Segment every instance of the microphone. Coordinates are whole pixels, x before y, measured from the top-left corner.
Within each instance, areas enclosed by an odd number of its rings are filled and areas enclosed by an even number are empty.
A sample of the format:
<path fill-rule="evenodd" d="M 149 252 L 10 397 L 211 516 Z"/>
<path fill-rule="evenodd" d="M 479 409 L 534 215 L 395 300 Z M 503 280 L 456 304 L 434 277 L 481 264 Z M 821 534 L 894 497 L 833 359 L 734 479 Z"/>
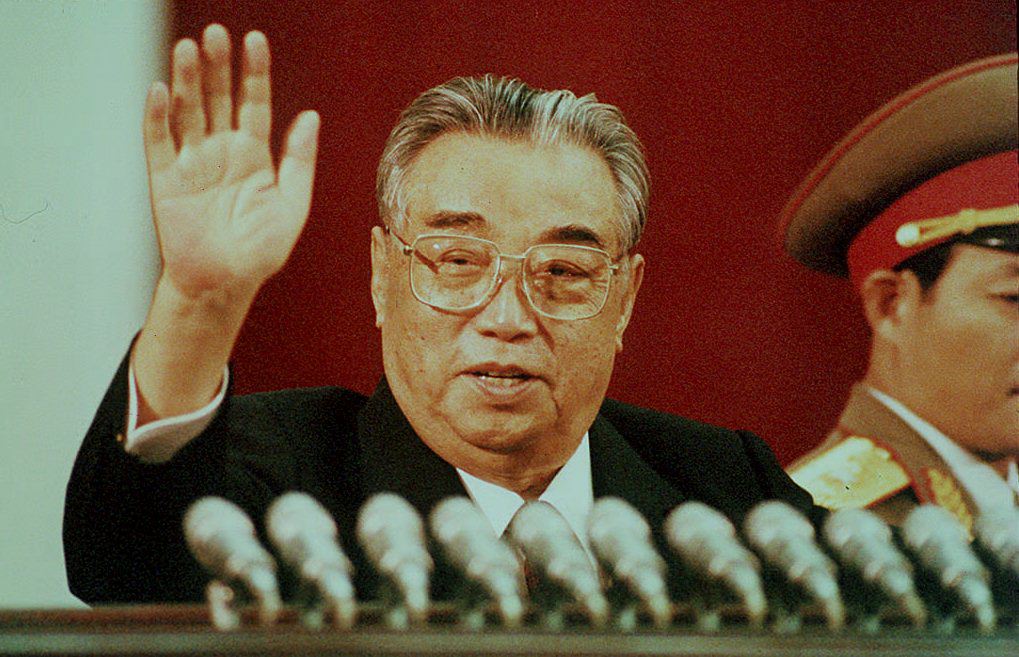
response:
<path fill-rule="evenodd" d="M 838 558 L 839 562 L 857 575 L 866 585 L 879 591 L 897 605 L 920 628 L 926 621 L 926 610 L 915 589 L 911 564 L 894 545 L 891 529 L 877 515 L 864 509 L 847 508 L 833 512 L 824 522 L 823 533 L 827 543 Z"/>
<path fill-rule="evenodd" d="M 991 592 L 988 583 L 988 574 L 969 544 L 967 533 L 950 512 L 939 506 L 924 504 L 910 511 L 902 527 L 903 539 L 917 560 L 935 579 L 973 614 L 980 628 L 985 632 L 993 629 L 996 621 Z"/>
<path fill-rule="evenodd" d="M 789 582 L 795 585 L 820 605 L 832 630 L 840 629 L 845 623 L 845 609 L 842 602 L 836 577 L 837 571 L 835 564 L 823 553 L 814 540 L 815 534 L 813 526 L 805 517 L 787 503 L 776 500 L 761 502 L 745 518 L 743 528 L 748 541 L 768 565 L 772 566 Z"/>
<path fill-rule="evenodd" d="M 402 626 L 409 622 L 419 622 L 425 619 L 429 602 L 429 579 L 433 564 L 426 547 L 423 522 L 414 508 L 401 497 L 393 493 L 378 493 L 371 497 L 361 508 L 357 521 L 356 534 L 370 562 L 390 587 L 390 594 L 398 597 L 400 609 L 393 610 L 388 621 L 393 625 Z"/>
<path fill-rule="evenodd" d="M 488 599 L 493 600 L 504 624 L 513 627 L 518 626 L 523 618 L 524 604 L 521 589 L 522 575 L 517 557 L 507 544 L 496 537 L 488 520 L 473 502 L 462 495 L 445 499 L 434 507 L 430 515 L 430 526 L 434 537 L 441 546 L 446 559 L 465 577 L 478 585 Z"/>
<path fill-rule="evenodd" d="M 1013 618 L 1019 621 L 1019 508 L 999 507 L 983 513 L 978 517 L 973 527 L 977 540 L 978 556 L 992 568 L 992 595 L 998 600 L 999 608 L 1011 610 Z"/>
<path fill-rule="evenodd" d="M 1003 575 L 1009 576 L 1015 581 L 1019 581 L 1019 509 L 1004 507 L 1000 507 L 984 513 L 978 517 L 973 527 L 975 535 L 981 547 L 992 556 L 997 568 L 1001 570 Z"/>
<path fill-rule="evenodd" d="M 542 575 L 542 581 L 552 584 L 581 605 L 594 625 L 604 625 L 608 615 L 608 604 L 601 591 L 598 575 L 577 538 L 565 520 L 550 504 L 539 502 L 527 502 L 519 509 L 508 527 L 510 538 L 522 552 L 527 563 Z"/>
<path fill-rule="evenodd" d="M 269 537 L 284 562 L 296 572 L 304 587 L 313 592 L 315 598 L 325 603 L 337 625 L 345 629 L 353 627 L 357 612 L 354 587 L 351 581 L 352 565 L 340 547 L 336 524 L 329 512 L 307 493 L 291 491 L 277 498 L 270 506 L 266 515 L 266 526 Z"/>
<path fill-rule="evenodd" d="M 726 516 L 708 505 L 695 501 L 690 501 L 679 505 L 667 517 L 664 528 L 667 541 L 686 566 L 703 579 L 720 583 L 740 600 L 752 624 L 761 625 L 767 612 L 767 605 L 760 574 L 759 560 L 738 541 L 735 528 Z"/>
<path fill-rule="evenodd" d="M 643 604 L 657 627 L 667 627 L 671 620 L 671 609 L 666 582 L 667 565 L 652 544 L 650 526 L 640 513 L 626 501 L 615 497 L 603 497 L 594 504 L 588 521 L 588 535 L 595 553 L 601 564 L 629 593 Z"/>
<path fill-rule="evenodd" d="M 272 557 L 258 541 L 253 523 L 244 511 L 235 504 L 222 497 L 203 497 L 191 505 L 185 514 L 183 524 L 185 539 L 190 551 L 197 561 L 216 578 L 252 597 L 256 601 L 262 623 L 273 623 L 281 607 L 281 602 L 276 576 L 276 566 Z M 214 598 L 210 587 L 210 602 L 215 622 L 223 627 L 232 627 L 239 623 L 239 616 L 220 606 L 216 600 L 225 604 L 225 600 Z"/>

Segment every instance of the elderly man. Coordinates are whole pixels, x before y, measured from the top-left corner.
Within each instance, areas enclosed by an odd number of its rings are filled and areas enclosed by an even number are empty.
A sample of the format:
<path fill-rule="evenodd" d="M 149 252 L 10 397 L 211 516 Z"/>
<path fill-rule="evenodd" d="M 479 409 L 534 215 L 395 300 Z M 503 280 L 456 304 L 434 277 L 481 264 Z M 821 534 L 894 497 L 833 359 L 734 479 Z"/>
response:
<path fill-rule="evenodd" d="M 836 428 L 822 445 L 790 466 L 791 476 L 827 508 L 869 507 L 896 524 L 918 503 L 936 503 L 949 509 L 968 527 L 976 514 L 1000 505 L 1015 506 L 1019 488 L 1015 462 L 1019 452 L 1019 171 L 1017 156 L 1016 54 L 973 62 L 926 81 L 885 105 L 860 125 L 830 153 L 792 199 L 785 212 L 787 248 L 794 257 L 810 267 L 852 278 L 872 333 L 870 360 L 865 379 L 855 386 Z"/>
<path fill-rule="evenodd" d="M 300 114 L 290 129 L 277 171 L 270 155 L 269 52 L 264 35 L 250 32 L 245 38 L 239 98 L 231 99 L 229 38 L 222 26 L 210 26 L 199 44 L 183 39 L 173 51 L 171 91 L 156 83 L 147 97 L 144 126 L 153 211 L 163 264 L 149 314 L 89 429 L 69 483 L 64 532 L 70 590 L 89 602 L 198 599 L 205 578 L 186 551 L 180 530 L 182 513 L 194 499 L 210 493 L 228 497 L 260 520 L 272 498 L 289 489 L 307 490 L 333 513 L 355 566 L 361 597 L 373 595 L 372 571 L 351 538 L 358 508 L 375 491 L 396 491 L 423 513 L 448 495 L 470 495 L 500 534 L 524 500 L 544 499 L 559 511 L 582 540 L 594 498 L 611 494 L 629 500 L 658 528 L 668 511 L 683 499 L 703 499 L 736 519 L 761 499 L 778 497 L 811 512 L 811 498 L 791 482 L 760 438 L 606 400 L 606 390 L 643 275 L 644 260 L 635 250 L 647 213 L 648 177 L 639 142 L 615 108 L 566 91 L 542 92 L 510 79 L 455 79 L 420 96 L 403 114 L 388 141 L 379 168 L 377 196 L 383 225 L 371 231 L 372 295 L 382 339 L 385 377 L 370 398 L 339 388 L 285 391 L 234 398 L 228 394 L 227 360 L 246 313 L 261 284 L 282 266 L 308 216 L 319 118 L 312 111 Z"/>

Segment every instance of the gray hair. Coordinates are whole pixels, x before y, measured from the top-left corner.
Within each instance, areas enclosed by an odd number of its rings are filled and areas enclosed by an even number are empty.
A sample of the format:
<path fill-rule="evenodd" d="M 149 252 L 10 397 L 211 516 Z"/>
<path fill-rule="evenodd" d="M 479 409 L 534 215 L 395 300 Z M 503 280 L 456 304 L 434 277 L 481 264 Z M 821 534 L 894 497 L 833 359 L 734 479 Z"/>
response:
<path fill-rule="evenodd" d="M 528 139 L 540 144 L 572 144 L 593 149 L 606 161 L 614 179 L 619 208 L 621 212 L 620 241 L 626 252 L 636 246 L 646 222 L 650 183 L 641 143 L 617 107 L 597 101 L 592 93 L 579 98 L 567 90 L 546 91 L 534 88 L 516 79 L 495 77 L 491 74 L 476 78 L 459 77 L 423 93 L 405 110 L 388 138 L 377 172 L 376 193 L 380 216 L 387 226 L 398 227 L 406 218 L 406 176 L 418 154 L 435 139 L 447 132 L 461 132 L 513 139 Z"/>

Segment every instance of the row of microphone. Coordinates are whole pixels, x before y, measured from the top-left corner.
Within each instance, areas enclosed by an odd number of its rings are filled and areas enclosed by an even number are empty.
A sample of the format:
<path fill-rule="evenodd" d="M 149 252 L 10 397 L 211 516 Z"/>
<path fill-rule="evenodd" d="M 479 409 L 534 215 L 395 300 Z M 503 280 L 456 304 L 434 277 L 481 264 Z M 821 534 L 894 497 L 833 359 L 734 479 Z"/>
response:
<path fill-rule="evenodd" d="M 503 539 L 496 537 L 485 515 L 466 497 L 453 497 L 438 504 L 429 515 L 430 536 L 440 557 L 458 573 L 465 623 L 480 627 L 493 612 L 503 626 L 519 626 L 529 608 L 539 611 L 548 627 L 562 628 L 566 609 L 579 610 L 591 626 L 603 626 L 613 620 L 619 628 L 633 630 L 644 617 L 657 627 L 669 627 L 677 598 L 692 602 L 702 629 L 718 629 L 722 605 L 737 602 L 750 625 L 761 626 L 770 617 L 779 631 L 797 628 L 803 606 L 819 609 L 828 628 L 840 630 L 849 615 L 873 625 L 889 610 L 918 627 L 936 623 L 949 628 L 958 616 L 973 620 L 983 632 L 994 629 L 1001 609 L 1014 618 L 1019 610 L 1019 511 L 1011 508 L 980 516 L 973 526 L 975 541 L 948 510 L 930 505 L 913 509 L 898 533 L 866 509 L 845 509 L 829 514 L 816 537 L 814 525 L 795 509 L 780 501 L 762 502 L 747 515 L 739 532 L 726 516 L 699 501 L 681 504 L 668 515 L 663 527 L 669 560 L 658 551 L 648 522 L 629 503 L 615 497 L 597 500 L 588 519 L 588 540 L 596 566 L 563 517 L 545 502 L 528 502 L 514 516 Z M 195 502 L 184 517 L 184 533 L 192 554 L 215 578 L 207 590 L 214 623 L 224 629 L 239 625 L 238 601 L 253 600 L 263 623 L 273 622 L 282 607 L 275 558 L 259 543 L 252 520 L 237 506 L 223 498 L 207 497 Z M 336 627 L 350 628 L 357 622 L 358 606 L 351 562 L 341 548 L 336 524 L 327 510 L 305 493 L 289 492 L 274 500 L 265 517 L 267 534 L 282 562 L 300 581 L 299 601 L 306 625 L 320 625 L 329 618 Z M 434 567 L 424 522 L 410 503 L 390 492 L 372 496 L 359 511 L 355 536 L 380 581 L 387 624 L 398 628 L 425 621 L 430 607 L 429 589 Z"/>

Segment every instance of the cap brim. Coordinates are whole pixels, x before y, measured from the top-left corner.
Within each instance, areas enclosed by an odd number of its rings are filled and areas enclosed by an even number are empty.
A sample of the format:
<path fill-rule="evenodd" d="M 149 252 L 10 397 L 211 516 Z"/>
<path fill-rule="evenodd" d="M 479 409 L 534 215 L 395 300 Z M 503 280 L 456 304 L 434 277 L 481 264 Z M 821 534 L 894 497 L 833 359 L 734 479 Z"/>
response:
<path fill-rule="evenodd" d="M 999 152 L 1015 149 L 1019 133 L 1017 98 L 1017 55 L 1013 53 L 963 65 L 923 82 L 889 102 L 868 117 L 831 150 L 800 186 L 782 212 L 780 221 L 788 254 L 808 267 L 840 276 L 847 276 L 846 253 L 852 238 L 873 218 L 904 193 L 936 175 L 967 162 Z"/>

